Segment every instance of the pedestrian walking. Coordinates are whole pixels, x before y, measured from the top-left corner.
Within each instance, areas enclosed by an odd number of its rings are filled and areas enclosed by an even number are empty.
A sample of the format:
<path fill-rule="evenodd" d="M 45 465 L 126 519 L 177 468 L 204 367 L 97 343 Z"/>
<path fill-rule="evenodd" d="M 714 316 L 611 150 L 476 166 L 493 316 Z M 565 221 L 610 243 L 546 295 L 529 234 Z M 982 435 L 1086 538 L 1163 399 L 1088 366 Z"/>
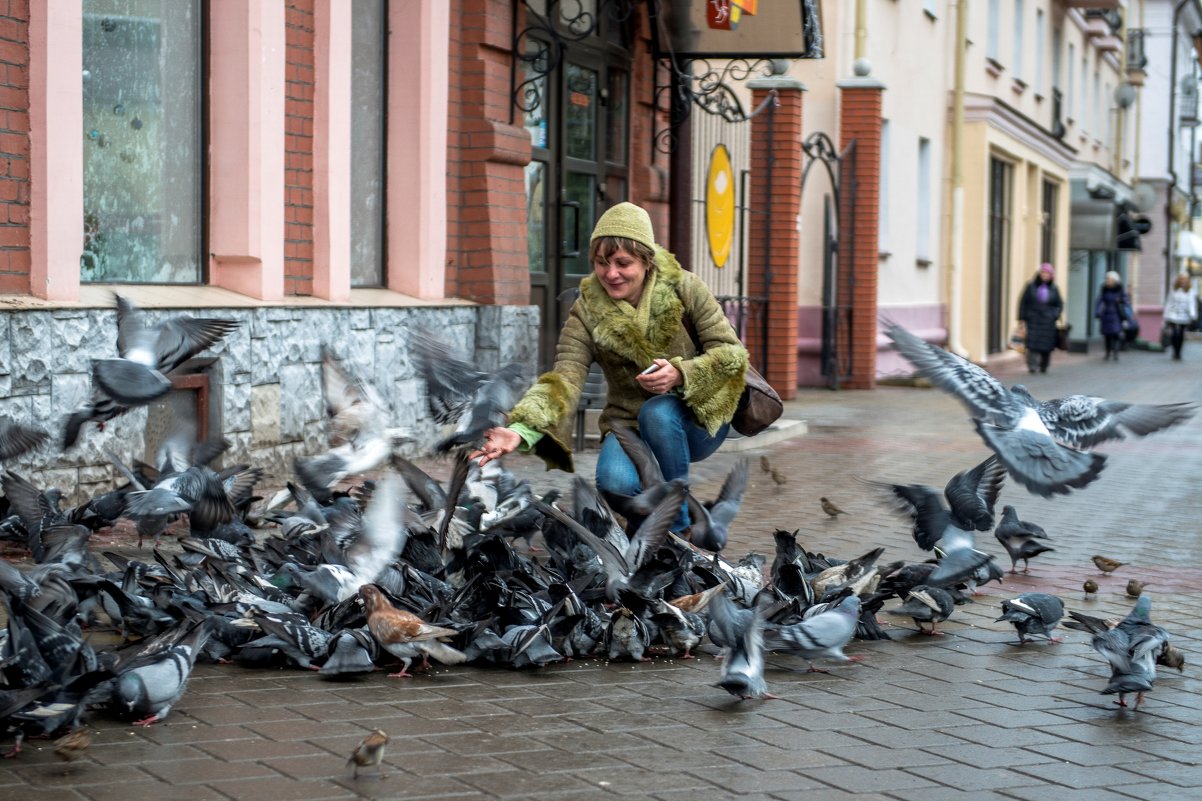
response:
<path fill-rule="evenodd" d="M 1100 330 L 1105 339 L 1106 351 L 1105 360 L 1118 360 L 1125 316 L 1125 309 L 1130 303 L 1128 296 L 1122 285 L 1119 273 L 1113 270 L 1106 273 L 1103 284 L 1099 291 L 1093 315 L 1100 321 Z"/>
<path fill-rule="evenodd" d="M 616 425 L 635 429 L 658 459 L 665 480 L 688 477 L 689 465 L 713 454 L 725 439 L 744 388 L 748 354 L 715 297 L 701 279 L 681 268 L 675 257 L 656 244 L 648 212 L 632 203 L 620 203 L 603 213 L 592 234 L 589 257 L 594 272 L 581 281 L 579 294 L 560 333 L 555 363 L 512 409 L 507 427 L 489 429 L 482 448 L 472 455 L 482 464 L 516 450 L 541 456 L 549 467 L 573 471 L 569 437 L 574 412 L 592 362 L 597 361 L 604 372 L 609 393 L 599 423 L 603 437 L 596 467 L 596 485 L 603 491 L 630 496 L 641 492 L 638 471 L 611 430 Z M 689 524 L 684 508 L 672 528 L 679 531 Z"/>
<path fill-rule="evenodd" d="M 1180 360 L 1185 331 L 1198 319 L 1198 296 L 1192 285 L 1188 272 L 1183 271 L 1177 275 L 1165 301 L 1163 319 L 1169 333 L 1169 342 L 1173 360 Z"/>
<path fill-rule="evenodd" d="M 1057 322 L 1063 311 L 1063 302 L 1059 291 L 1054 282 L 1055 272 L 1053 264 L 1043 262 L 1032 280 L 1024 288 L 1020 301 L 1018 317 L 1025 329 L 1025 342 L 1027 354 L 1027 362 L 1030 373 L 1046 373 L 1049 365 L 1051 352 L 1056 346 L 1058 337 Z"/>

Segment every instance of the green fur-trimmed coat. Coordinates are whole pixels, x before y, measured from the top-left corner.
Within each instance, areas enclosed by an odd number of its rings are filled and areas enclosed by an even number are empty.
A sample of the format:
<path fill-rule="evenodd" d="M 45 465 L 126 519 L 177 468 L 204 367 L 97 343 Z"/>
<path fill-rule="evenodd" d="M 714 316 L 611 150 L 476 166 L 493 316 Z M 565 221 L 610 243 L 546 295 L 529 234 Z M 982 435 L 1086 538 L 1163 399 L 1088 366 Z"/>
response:
<path fill-rule="evenodd" d="M 697 276 L 683 270 L 671 254 L 657 247 L 655 283 L 639 302 L 650 304 L 647 332 L 641 331 L 635 317 L 612 300 L 593 274 L 581 280 L 580 292 L 559 337 L 554 368 L 540 377 L 510 413 L 510 423 L 521 423 L 545 435 L 533 447 L 550 469 L 574 470 L 569 443 L 575 410 L 591 364 L 595 361 L 601 366 L 608 386 L 607 402 L 598 422 L 603 436 L 615 423 L 637 429 L 638 413 L 643 403 L 651 397 L 634 378 L 657 358 L 667 358 L 683 376 L 682 397 L 698 422 L 712 434 L 732 419 L 743 391 L 748 354 L 710 290 Z M 692 319 L 703 352 L 699 354 L 687 327 L 682 322 L 685 313 Z"/>

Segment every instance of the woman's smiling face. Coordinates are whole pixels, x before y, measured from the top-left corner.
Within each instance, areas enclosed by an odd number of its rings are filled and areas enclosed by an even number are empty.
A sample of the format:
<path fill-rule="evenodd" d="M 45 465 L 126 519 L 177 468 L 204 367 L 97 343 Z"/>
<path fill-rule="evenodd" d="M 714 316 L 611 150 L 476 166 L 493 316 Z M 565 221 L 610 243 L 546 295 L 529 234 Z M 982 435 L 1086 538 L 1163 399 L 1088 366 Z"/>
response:
<path fill-rule="evenodd" d="M 648 271 L 648 265 L 637 257 L 623 249 L 617 249 L 607 258 L 598 254 L 594 261 L 594 269 L 596 277 L 612 300 L 623 300 L 635 306 L 639 303 Z"/>

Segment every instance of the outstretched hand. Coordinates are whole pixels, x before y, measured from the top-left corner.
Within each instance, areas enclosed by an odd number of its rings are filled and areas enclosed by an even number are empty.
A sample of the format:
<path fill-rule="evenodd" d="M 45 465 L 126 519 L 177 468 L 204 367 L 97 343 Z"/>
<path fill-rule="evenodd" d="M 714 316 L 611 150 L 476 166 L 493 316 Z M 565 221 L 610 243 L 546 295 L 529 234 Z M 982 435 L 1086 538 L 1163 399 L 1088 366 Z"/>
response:
<path fill-rule="evenodd" d="M 483 447 L 469 454 L 469 459 L 478 459 L 480 466 L 484 465 L 516 450 L 521 442 L 521 437 L 517 432 L 505 427 L 495 427 L 485 431 Z"/>

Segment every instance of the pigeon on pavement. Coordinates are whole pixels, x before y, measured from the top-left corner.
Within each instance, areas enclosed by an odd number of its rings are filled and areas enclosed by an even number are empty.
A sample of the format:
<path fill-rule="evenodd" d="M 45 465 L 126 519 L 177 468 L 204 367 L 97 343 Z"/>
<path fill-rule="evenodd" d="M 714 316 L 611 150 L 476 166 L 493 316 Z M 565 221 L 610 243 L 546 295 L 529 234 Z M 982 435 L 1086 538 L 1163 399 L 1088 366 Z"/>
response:
<path fill-rule="evenodd" d="M 921 633 L 928 635 L 943 634 L 936 629 L 938 623 L 947 619 L 953 612 L 955 605 L 953 598 L 947 590 L 933 586 L 921 585 L 910 590 L 904 604 L 894 609 L 887 610 L 889 614 L 913 619 Z M 930 623 L 930 630 L 925 629 L 922 623 Z"/>
<path fill-rule="evenodd" d="M 886 328 L 886 334 L 923 377 L 955 396 L 968 408 L 981 439 L 993 450 L 1015 480 L 1031 492 L 1046 497 L 1084 487 L 1096 479 L 1105 465 L 1106 456 L 1085 450 L 1108 440 L 1121 439 L 1127 435 L 1144 436 L 1190 419 L 1197 407 L 1189 403 L 1153 405 L 1130 404 L 1082 395 L 1073 395 L 1040 403 L 1021 384 L 1008 390 L 982 368 L 926 341 L 894 323 Z"/>
<path fill-rule="evenodd" d="M 1027 521 L 1019 520 L 1015 508 L 1011 505 L 1005 505 L 1003 509 L 1002 516 L 995 530 L 995 537 L 1005 548 L 1012 561 L 1011 574 L 1017 574 L 1017 560 L 1022 559 L 1025 565 L 1023 573 L 1029 573 L 1029 559 L 1040 554 L 1056 550 L 1040 540 L 1047 540 L 1047 535 L 1043 528 Z"/>
<path fill-rule="evenodd" d="M 1059 623 L 1064 613 L 1064 603 L 1056 596 L 1044 593 L 1024 593 L 1012 599 L 1002 601 L 1002 615 L 994 622 L 1009 621 L 1014 625 L 1019 637 L 1019 645 L 1025 644 L 1029 635 L 1041 635 L 1053 642 L 1060 642 L 1059 638 L 1052 637 L 1051 633 Z"/>
<path fill-rule="evenodd" d="M 1157 657 L 1161 654 L 1169 639 L 1166 630 L 1152 624 L 1150 617 L 1151 601 L 1149 595 L 1142 595 L 1126 618 L 1113 627 L 1103 620 L 1076 612 L 1069 611 L 1072 622 L 1066 622 L 1065 626 L 1092 633 L 1091 646 L 1109 663 L 1112 672 L 1107 687 L 1102 690 L 1103 694 L 1118 694 L 1119 698 L 1115 703 L 1122 707 L 1127 706 L 1124 696 L 1133 692 L 1137 693 L 1134 708 L 1138 709 L 1145 692 L 1151 691 L 1155 682 Z"/>
<path fill-rule="evenodd" d="M 861 604 L 858 595 L 849 594 L 828 610 L 788 626 L 766 627 L 764 635 L 764 647 L 770 651 L 782 651 L 802 657 L 810 664 L 809 672 L 826 672 L 814 666 L 813 659 L 830 658 L 842 661 L 852 661 L 858 658 L 846 656 L 843 650 L 855 633 L 859 617 Z"/>
<path fill-rule="evenodd" d="M 763 635 L 764 621 L 759 608 L 744 610 L 738 609 L 726 594 L 719 594 L 710 601 L 711 619 L 711 631 L 717 630 L 724 645 L 724 655 L 720 680 L 716 685 L 742 700 L 777 698 L 768 692 L 764 676 L 764 648 Z"/>

